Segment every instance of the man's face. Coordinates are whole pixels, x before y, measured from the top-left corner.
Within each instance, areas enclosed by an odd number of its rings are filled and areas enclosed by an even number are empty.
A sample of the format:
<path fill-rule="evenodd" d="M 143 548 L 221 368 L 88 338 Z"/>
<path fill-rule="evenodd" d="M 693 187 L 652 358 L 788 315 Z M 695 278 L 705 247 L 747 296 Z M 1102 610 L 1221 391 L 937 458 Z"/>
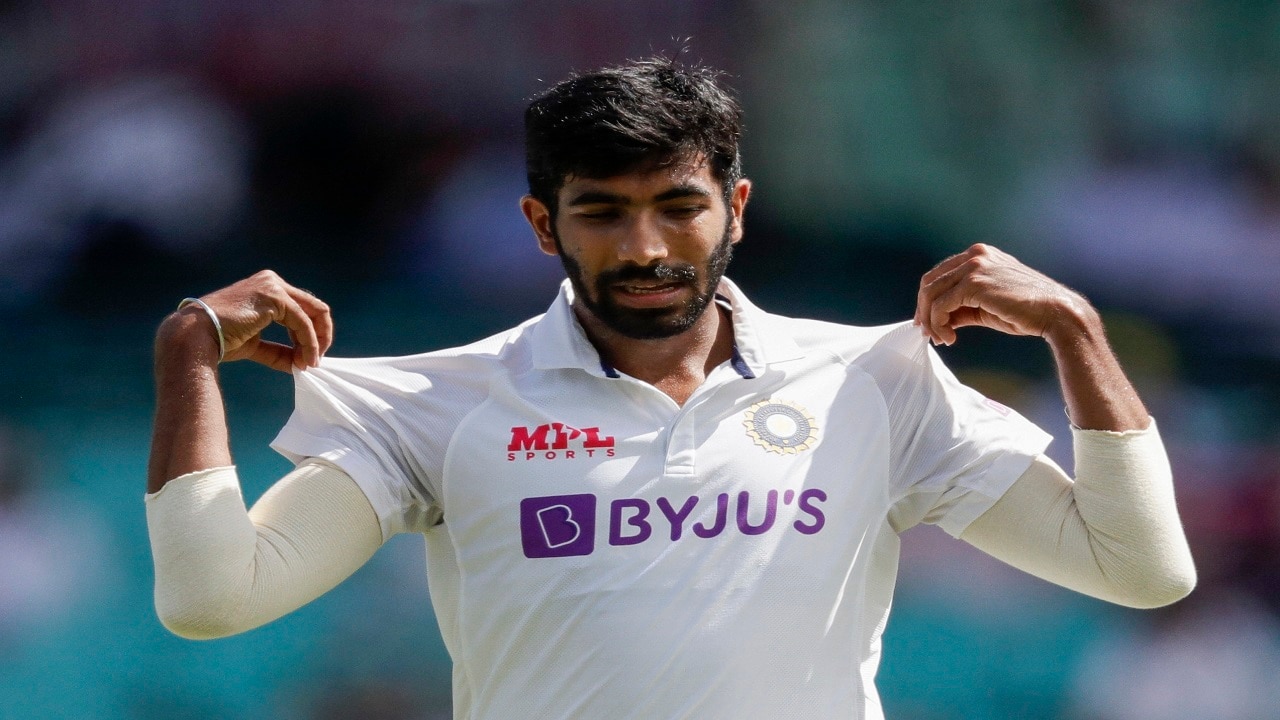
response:
<path fill-rule="evenodd" d="M 740 180 L 726 203 L 722 185 L 712 176 L 706 162 L 670 166 L 603 179 L 568 178 L 558 195 L 559 209 L 554 223 L 540 202 L 528 197 L 521 203 L 544 251 L 560 256 L 581 307 L 614 332 L 633 339 L 656 339 L 674 336 L 691 328 L 709 306 L 731 256 L 732 246 L 741 239 L 741 217 L 749 191 L 749 182 Z"/>

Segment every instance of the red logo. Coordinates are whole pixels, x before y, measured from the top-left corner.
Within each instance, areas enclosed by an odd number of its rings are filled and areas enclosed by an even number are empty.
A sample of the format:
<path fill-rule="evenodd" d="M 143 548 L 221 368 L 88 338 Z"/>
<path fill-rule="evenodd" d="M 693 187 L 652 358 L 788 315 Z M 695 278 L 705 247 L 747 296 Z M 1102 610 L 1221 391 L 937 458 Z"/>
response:
<path fill-rule="evenodd" d="M 541 459 L 550 460 L 580 457 L 595 457 L 599 453 L 606 457 L 614 456 L 615 437 L 606 435 L 602 436 L 598 427 L 577 428 L 557 422 L 531 428 L 522 426 L 512 427 L 507 457 L 508 461 Z"/>

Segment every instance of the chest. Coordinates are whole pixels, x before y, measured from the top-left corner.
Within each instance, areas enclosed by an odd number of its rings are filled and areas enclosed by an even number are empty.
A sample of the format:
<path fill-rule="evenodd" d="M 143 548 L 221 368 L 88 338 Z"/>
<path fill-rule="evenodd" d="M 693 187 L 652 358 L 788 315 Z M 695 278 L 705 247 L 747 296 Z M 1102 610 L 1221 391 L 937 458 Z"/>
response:
<path fill-rule="evenodd" d="M 473 554 L 528 559 L 593 555 L 603 551 L 644 546 L 657 553 L 664 544 L 779 535 L 809 536 L 823 532 L 833 516 L 879 505 L 876 478 L 883 476 L 886 430 L 879 398 L 873 386 L 848 377 L 843 368 L 831 367 L 791 373 L 769 373 L 757 378 L 729 378 L 700 389 L 679 408 L 657 389 L 632 380 L 588 378 L 578 384 L 517 382 L 502 388 L 465 420 L 447 454 L 443 476 L 444 514 L 462 560 Z"/>

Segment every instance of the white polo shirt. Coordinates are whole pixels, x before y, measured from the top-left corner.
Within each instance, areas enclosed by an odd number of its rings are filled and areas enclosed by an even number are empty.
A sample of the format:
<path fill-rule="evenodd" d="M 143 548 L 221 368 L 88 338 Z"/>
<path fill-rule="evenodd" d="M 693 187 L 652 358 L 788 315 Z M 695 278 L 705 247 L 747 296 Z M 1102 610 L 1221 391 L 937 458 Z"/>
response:
<path fill-rule="evenodd" d="M 896 576 L 900 531 L 921 522 L 936 523 L 955 536 L 995 502 L 1048 444 L 1048 435 L 1010 410 L 959 384 L 911 324 L 862 328 L 770 315 L 753 306 L 727 278 L 719 290 L 733 311 L 735 358 L 715 370 L 682 408 L 656 388 L 604 366 L 573 315 L 567 281 L 547 314 L 473 345 L 403 358 L 325 359 L 319 368 L 296 373 L 296 411 L 272 446 L 294 460 L 317 455 L 338 464 L 361 485 L 381 520 L 384 535 L 414 531 L 426 535 L 430 592 L 443 637 L 454 661 L 454 717 L 470 719 L 551 718 L 881 718 L 873 682 Z"/>

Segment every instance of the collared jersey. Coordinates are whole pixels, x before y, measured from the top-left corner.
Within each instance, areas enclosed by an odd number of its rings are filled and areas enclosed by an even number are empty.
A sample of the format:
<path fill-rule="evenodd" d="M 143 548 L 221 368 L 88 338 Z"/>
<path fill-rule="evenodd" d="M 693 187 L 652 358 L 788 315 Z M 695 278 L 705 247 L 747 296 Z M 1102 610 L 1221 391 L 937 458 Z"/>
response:
<path fill-rule="evenodd" d="M 936 523 L 955 536 L 996 501 L 1046 446 L 1049 436 L 1020 416 L 957 382 L 910 323 L 864 328 L 770 315 L 753 306 L 727 278 L 719 290 L 733 311 L 734 359 L 715 369 L 682 407 L 654 387 L 604 365 L 571 311 L 572 291 L 566 282 L 547 314 L 470 346 L 406 357 L 324 360 L 318 368 L 296 372 L 296 410 L 272 446 L 294 460 L 317 455 L 340 465 L 363 487 L 387 536 L 412 531 L 426 536 L 429 588 L 443 638 L 454 662 L 454 715 L 466 719 L 553 718 L 881 718 L 874 677 L 896 577 L 900 531 L 921 522 Z"/>

